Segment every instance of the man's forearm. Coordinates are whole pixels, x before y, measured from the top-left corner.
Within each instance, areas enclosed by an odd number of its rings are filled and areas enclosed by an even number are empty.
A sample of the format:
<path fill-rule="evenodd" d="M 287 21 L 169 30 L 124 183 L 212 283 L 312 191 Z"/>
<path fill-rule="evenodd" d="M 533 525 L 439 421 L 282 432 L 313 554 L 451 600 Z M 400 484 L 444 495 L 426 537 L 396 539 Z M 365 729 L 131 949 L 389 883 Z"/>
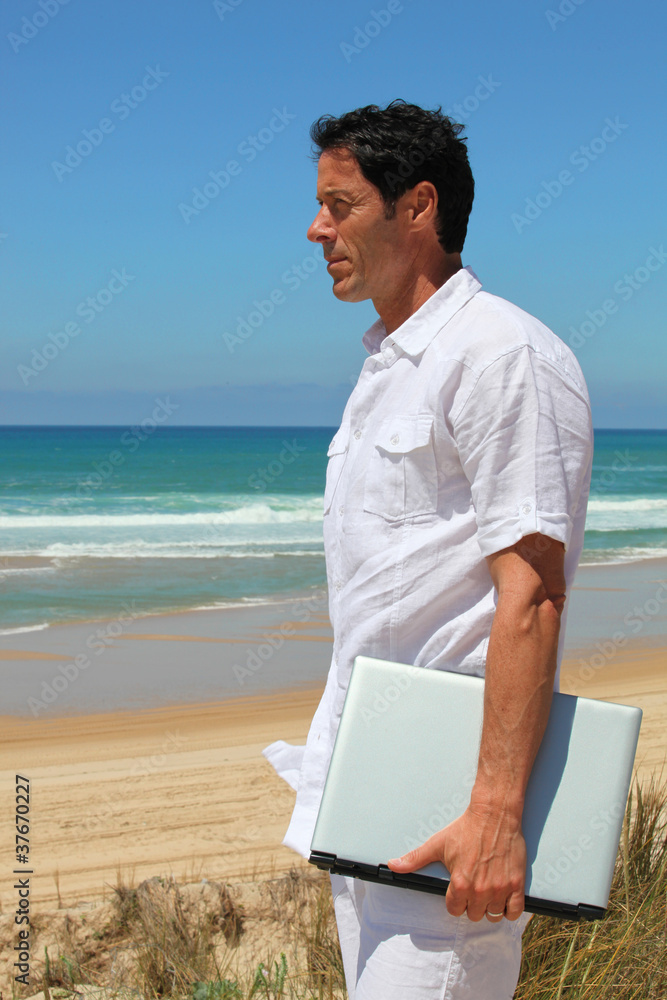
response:
<path fill-rule="evenodd" d="M 520 823 L 527 783 L 547 723 L 552 697 L 561 613 L 563 598 L 552 598 L 541 592 L 527 603 L 524 593 L 509 591 L 500 594 L 490 636 L 486 665 L 484 715 L 477 777 L 471 794 L 471 806 L 514 815 Z"/>

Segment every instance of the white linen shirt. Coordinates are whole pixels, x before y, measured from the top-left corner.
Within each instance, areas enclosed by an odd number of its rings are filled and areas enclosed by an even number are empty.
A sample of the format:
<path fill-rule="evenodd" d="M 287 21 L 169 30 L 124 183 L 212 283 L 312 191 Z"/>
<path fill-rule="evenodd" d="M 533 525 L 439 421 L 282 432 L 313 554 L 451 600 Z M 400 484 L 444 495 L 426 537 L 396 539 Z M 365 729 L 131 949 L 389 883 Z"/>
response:
<path fill-rule="evenodd" d="M 345 408 L 340 428 L 329 445 L 324 504 L 324 538 L 334 649 L 327 684 L 303 748 L 276 741 L 263 753 L 298 793 L 285 844 L 307 857 L 354 657 L 361 654 L 425 667 L 483 675 L 496 594 L 485 558 L 536 531 L 565 544 L 565 579 L 569 591 L 581 552 L 592 462 L 592 432 L 590 407 L 583 375 L 572 351 L 541 322 L 504 299 L 485 292 L 471 268 L 460 269 L 390 336 L 380 319 L 363 336 L 369 355 Z M 566 610 L 561 618 L 559 664 L 565 632 Z"/>

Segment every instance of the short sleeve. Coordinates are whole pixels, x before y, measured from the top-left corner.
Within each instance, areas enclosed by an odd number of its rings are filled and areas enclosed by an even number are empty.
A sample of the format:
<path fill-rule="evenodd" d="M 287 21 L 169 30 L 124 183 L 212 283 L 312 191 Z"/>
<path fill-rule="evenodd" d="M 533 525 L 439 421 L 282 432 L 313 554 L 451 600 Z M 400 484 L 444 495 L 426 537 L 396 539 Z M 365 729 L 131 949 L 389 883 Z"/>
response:
<path fill-rule="evenodd" d="M 552 361 L 527 345 L 501 356 L 481 372 L 453 424 L 454 436 L 464 472 L 470 484 L 482 554 L 487 556 L 514 544 L 525 535 L 538 532 L 563 543 L 567 548 L 590 470 L 592 455 L 592 431 L 590 406 L 583 382 L 579 385 Z"/>

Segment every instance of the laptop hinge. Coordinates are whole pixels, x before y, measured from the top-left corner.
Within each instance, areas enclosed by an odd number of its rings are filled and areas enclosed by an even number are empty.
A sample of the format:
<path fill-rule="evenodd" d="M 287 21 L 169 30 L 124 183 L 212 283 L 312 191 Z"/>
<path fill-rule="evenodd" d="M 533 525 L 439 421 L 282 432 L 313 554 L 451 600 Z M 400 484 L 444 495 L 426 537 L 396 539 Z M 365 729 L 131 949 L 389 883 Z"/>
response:
<path fill-rule="evenodd" d="M 335 862 L 335 866 L 332 870 L 340 874 L 355 876 L 360 874 L 371 875 L 377 875 L 379 866 L 375 865 L 361 863 L 338 857 Z"/>
<path fill-rule="evenodd" d="M 602 919 L 605 915 L 607 909 L 585 904 L 578 904 L 578 910 L 580 918 L 591 921 Z"/>
<path fill-rule="evenodd" d="M 321 869 L 333 871 L 336 862 L 336 858 L 335 854 L 328 853 L 324 852 L 314 851 L 310 853 L 309 862 Z"/>
<path fill-rule="evenodd" d="M 378 866 L 370 864 L 361 863 L 338 857 L 334 854 L 316 851 L 312 851 L 309 858 L 309 862 L 322 869 L 328 870 L 333 873 L 354 876 L 377 876 L 378 872 Z"/>

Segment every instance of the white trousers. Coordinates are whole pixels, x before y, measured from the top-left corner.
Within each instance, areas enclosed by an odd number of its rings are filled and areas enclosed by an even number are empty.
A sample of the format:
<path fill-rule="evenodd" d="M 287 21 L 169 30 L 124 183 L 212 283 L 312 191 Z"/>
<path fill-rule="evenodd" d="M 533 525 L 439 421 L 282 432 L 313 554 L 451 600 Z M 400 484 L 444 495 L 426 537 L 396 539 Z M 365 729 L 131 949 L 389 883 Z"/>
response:
<path fill-rule="evenodd" d="M 466 1000 L 512 1000 L 518 979 L 521 959 L 521 935 L 531 915 L 525 913 L 517 920 L 492 923 L 485 918 L 474 923 L 465 916 L 453 917 L 448 913 L 443 896 L 367 882 L 346 876 L 330 875 L 349 1000 Z"/>

